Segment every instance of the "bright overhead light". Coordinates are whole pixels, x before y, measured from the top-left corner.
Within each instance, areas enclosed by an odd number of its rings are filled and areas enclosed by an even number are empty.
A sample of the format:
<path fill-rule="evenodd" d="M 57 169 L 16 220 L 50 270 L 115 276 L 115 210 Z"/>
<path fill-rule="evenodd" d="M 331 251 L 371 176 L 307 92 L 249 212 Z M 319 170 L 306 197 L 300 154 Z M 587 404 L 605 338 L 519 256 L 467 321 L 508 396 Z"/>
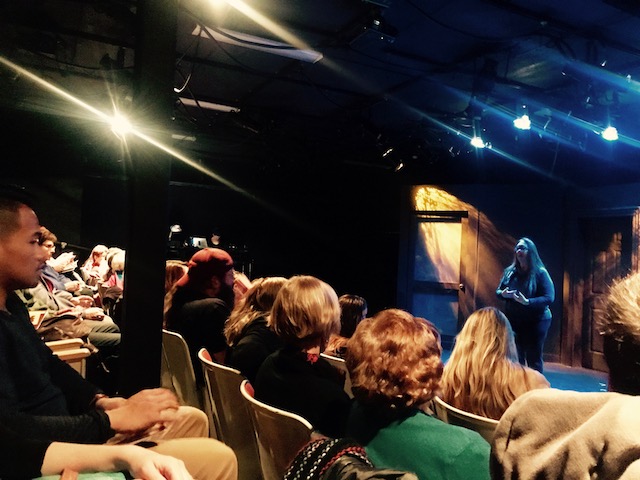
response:
<path fill-rule="evenodd" d="M 526 114 L 523 115 L 513 120 L 514 127 L 515 127 L 521 130 L 530 130 L 531 128 L 531 122 L 529 116 Z"/>
<path fill-rule="evenodd" d="M 183 105 L 188 106 L 198 107 L 203 109 L 212 110 L 223 112 L 240 112 L 240 108 L 235 107 L 211 102 L 196 100 L 184 97 L 180 97 L 178 98 Z"/>
<path fill-rule="evenodd" d="M 219 28 L 202 27 L 197 25 L 191 35 L 204 37 L 214 39 L 216 41 L 260 51 L 291 58 L 311 63 L 315 63 L 323 58 L 323 54 L 319 51 L 299 49 L 288 44 L 227 29 Z"/>
<path fill-rule="evenodd" d="M 484 148 L 487 146 L 481 137 L 475 136 L 471 138 L 470 143 L 470 144 L 476 148 Z"/>
<path fill-rule="evenodd" d="M 120 138 L 124 138 L 127 134 L 132 132 L 133 128 L 129 120 L 120 113 L 116 113 L 111 119 L 111 128 L 114 134 Z"/>
<path fill-rule="evenodd" d="M 609 126 L 603 130 L 602 134 L 602 138 L 608 141 L 615 141 L 619 138 L 617 129 L 613 126 Z"/>

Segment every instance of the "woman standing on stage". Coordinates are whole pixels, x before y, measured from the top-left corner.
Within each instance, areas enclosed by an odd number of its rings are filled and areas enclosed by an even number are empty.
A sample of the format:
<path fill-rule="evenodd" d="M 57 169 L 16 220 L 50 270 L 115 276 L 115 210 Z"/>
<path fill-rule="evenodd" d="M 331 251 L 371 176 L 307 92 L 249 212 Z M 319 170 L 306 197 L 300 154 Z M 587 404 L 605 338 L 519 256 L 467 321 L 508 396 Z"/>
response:
<path fill-rule="evenodd" d="M 552 317 L 549 305 L 553 302 L 555 297 L 554 284 L 539 255 L 536 246 L 529 238 L 523 237 L 517 242 L 514 252 L 514 260 L 504 271 L 502 278 L 496 292 L 499 297 L 505 300 L 504 311 L 510 322 L 516 337 L 516 345 L 520 363 L 541 372 L 543 371 L 543 363 L 542 356 L 543 348 Z"/>

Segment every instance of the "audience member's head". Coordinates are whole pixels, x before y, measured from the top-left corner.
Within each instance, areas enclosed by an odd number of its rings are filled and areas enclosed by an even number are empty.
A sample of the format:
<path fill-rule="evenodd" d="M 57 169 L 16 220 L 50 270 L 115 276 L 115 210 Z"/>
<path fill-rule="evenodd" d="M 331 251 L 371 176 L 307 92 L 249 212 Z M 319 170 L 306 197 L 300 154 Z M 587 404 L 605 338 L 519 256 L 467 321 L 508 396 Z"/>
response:
<path fill-rule="evenodd" d="M 515 377 L 522 369 L 518 362 L 514 334 L 507 318 L 501 311 L 493 307 L 484 307 L 472 313 L 455 339 L 455 344 L 444 370 L 442 382 L 442 391 L 444 400 L 456 407 L 469 412 L 491 418 L 498 419 L 510 404 L 523 392 L 522 380 Z"/>
<path fill-rule="evenodd" d="M 165 294 L 167 294 L 178 280 L 188 272 L 187 262 L 180 260 L 171 259 L 166 261 L 165 276 Z"/>
<path fill-rule="evenodd" d="M 433 324 L 422 318 L 417 318 L 405 311 L 397 309 L 388 309 L 360 322 L 349 342 L 345 361 L 350 374 L 354 396 L 363 406 L 376 410 L 379 414 L 391 417 L 401 417 L 408 411 L 419 407 L 433 398 L 439 388 L 443 367 L 441 356 L 442 351 L 439 333 Z"/>
<path fill-rule="evenodd" d="M 92 250 L 90 256 L 88 260 L 94 263 L 97 263 L 101 261 L 106 259 L 106 255 L 108 251 L 108 247 L 106 245 L 98 244 Z"/>
<path fill-rule="evenodd" d="M 111 269 L 115 272 L 123 272 L 125 268 L 126 254 L 124 250 L 121 250 L 114 255 L 111 260 Z"/>
<path fill-rule="evenodd" d="M 225 335 L 228 345 L 233 346 L 241 334 L 244 328 L 260 317 L 267 317 L 270 313 L 277 295 L 281 288 L 286 283 L 287 279 L 283 277 L 268 277 L 264 278 L 259 278 L 254 280 L 244 296 L 234 307 L 228 320 L 225 325 Z"/>
<path fill-rule="evenodd" d="M 20 187 L 9 185 L 0 185 L 0 240 L 4 237 L 8 236 L 14 233 L 22 226 L 21 210 L 27 209 L 32 211 L 31 199 L 28 195 L 25 190 Z"/>
<path fill-rule="evenodd" d="M 45 258 L 42 248 L 39 244 L 40 228 L 37 216 L 28 205 L 29 199 L 23 192 L 2 187 L 0 191 L 0 297 L 3 297 L 11 291 L 35 286 L 39 280 L 40 270 L 44 264 Z M 5 298 L 0 298 L 3 303 Z"/>
<path fill-rule="evenodd" d="M 340 309 L 337 295 L 331 286 L 315 277 L 301 275 L 290 278 L 280 290 L 273 305 L 271 316 L 271 326 L 276 333 L 285 343 L 304 350 L 319 346 L 322 352 L 331 334 L 339 332 L 340 324 Z"/>
<path fill-rule="evenodd" d="M 606 302 L 604 314 L 601 318 L 599 324 L 600 331 L 604 337 L 604 355 L 609 368 L 609 390 L 634 395 L 640 394 L 640 272 L 616 281 L 609 291 Z"/>
<path fill-rule="evenodd" d="M 109 247 L 105 256 L 106 260 L 110 270 L 114 270 L 112 265 L 113 261 L 114 257 L 124 251 L 122 249 L 118 247 Z"/>
<path fill-rule="evenodd" d="M 55 243 L 58 241 L 57 236 L 45 227 L 41 225 L 40 230 L 40 237 L 39 242 L 44 251 L 46 255 L 47 260 L 51 258 L 55 252 L 56 248 Z"/>
<path fill-rule="evenodd" d="M 188 262 L 188 271 L 175 284 L 178 289 L 184 288 L 199 292 L 209 297 L 221 298 L 231 309 L 234 303 L 234 293 L 233 289 L 234 279 L 234 263 L 232 257 L 224 250 L 216 248 L 203 248 L 194 254 Z"/>
<path fill-rule="evenodd" d="M 339 297 L 339 301 L 341 312 L 341 326 L 340 335 L 343 337 L 350 338 L 353 334 L 359 322 L 367 316 L 368 308 L 366 300 L 361 296 L 350 294 L 346 294 Z"/>

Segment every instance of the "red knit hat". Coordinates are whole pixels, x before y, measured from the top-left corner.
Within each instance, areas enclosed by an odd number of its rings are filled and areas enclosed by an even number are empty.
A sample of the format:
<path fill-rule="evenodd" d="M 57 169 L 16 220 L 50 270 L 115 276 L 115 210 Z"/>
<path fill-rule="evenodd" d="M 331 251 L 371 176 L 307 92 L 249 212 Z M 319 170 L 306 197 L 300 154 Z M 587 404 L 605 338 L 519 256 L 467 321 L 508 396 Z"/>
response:
<path fill-rule="evenodd" d="M 233 268 L 233 259 L 226 251 L 216 248 L 204 248 L 195 253 L 188 262 L 188 272 L 177 281 L 176 285 L 181 287 L 188 285 L 192 286 L 201 284 L 215 276 L 220 278 Z"/>

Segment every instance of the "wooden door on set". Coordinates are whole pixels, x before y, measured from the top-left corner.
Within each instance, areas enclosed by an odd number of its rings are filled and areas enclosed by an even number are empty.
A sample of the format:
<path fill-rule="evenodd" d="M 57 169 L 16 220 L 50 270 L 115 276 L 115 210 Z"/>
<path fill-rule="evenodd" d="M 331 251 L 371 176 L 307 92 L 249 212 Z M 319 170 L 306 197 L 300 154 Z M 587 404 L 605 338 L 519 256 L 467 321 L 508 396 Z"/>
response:
<path fill-rule="evenodd" d="M 414 316 L 426 318 L 436 325 L 441 334 L 443 347 L 450 348 L 459 326 L 459 294 L 463 286 L 461 270 L 461 252 L 463 224 L 467 217 L 467 212 L 416 212 L 412 221 L 411 241 L 408 274 L 409 309 Z"/>
<path fill-rule="evenodd" d="M 582 341 L 582 365 L 587 368 L 603 371 L 607 371 L 607 366 L 603 354 L 603 340 L 598 329 L 599 319 L 604 311 L 604 303 L 609 287 L 614 280 L 629 273 L 632 267 L 633 231 L 634 215 L 583 219 L 582 224 L 582 229 L 585 241 L 585 268 L 583 298 Z"/>

